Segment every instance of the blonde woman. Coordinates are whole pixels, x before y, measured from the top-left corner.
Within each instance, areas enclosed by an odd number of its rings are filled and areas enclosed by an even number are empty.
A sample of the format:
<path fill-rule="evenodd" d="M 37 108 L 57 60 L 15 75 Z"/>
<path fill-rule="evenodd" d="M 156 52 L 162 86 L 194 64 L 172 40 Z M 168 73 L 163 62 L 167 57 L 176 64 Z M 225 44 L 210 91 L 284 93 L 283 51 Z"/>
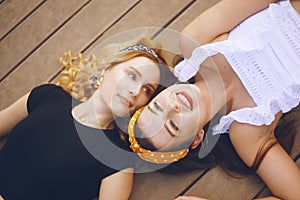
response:
<path fill-rule="evenodd" d="M 151 40 L 143 38 L 126 46 L 111 45 L 104 50 L 102 54 L 96 57 L 92 56 L 87 59 L 66 54 L 61 61 L 66 68 L 63 72 L 58 86 L 51 84 L 45 84 L 35 88 L 16 102 L 0 112 L 0 137 L 7 136 L 7 140 L 0 152 L 0 193 L 4 199 L 91 199 L 95 198 L 117 200 L 128 199 L 132 188 L 134 162 L 133 158 L 124 158 L 115 151 L 115 147 L 126 150 L 128 146 L 119 132 L 114 119 L 118 118 L 127 117 L 136 110 L 147 103 L 159 87 L 162 73 L 165 69 L 169 70 L 161 50 L 152 45 Z M 95 154 L 91 153 L 86 145 L 93 144 L 98 141 Z"/>

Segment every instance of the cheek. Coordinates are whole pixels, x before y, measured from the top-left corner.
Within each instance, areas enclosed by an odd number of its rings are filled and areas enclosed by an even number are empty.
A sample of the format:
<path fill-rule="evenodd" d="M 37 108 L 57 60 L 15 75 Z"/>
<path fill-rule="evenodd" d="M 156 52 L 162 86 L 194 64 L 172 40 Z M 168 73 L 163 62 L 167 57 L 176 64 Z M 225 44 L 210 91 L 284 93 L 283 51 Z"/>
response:
<path fill-rule="evenodd" d="M 138 126 L 141 128 L 145 128 L 150 125 L 151 125 L 151 119 L 149 110 L 146 107 L 141 113 L 137 121 Z"/>
<path fill-rule="evenodd" d="M 173 138 L 169 136 L 168 137 L 165 133 L 161 132 L 161 133 L 155 135 L 149 138 L 149 139 L 155 148 L 157 148 L 157 150 L 163 150 L 167 148 L 173 141 Z"/>
<path fill-rule="evenodd" d="M 151 144 L 158 150 L 166 150 L 170 149 L 171 146 L 171 149 L 173 145 L 172 145 L 175 141 L 176 139 L 167 134 L 165 131 L 162 131 L 150 137 L 147 137 Z"/>
<path fill-rule="evenodd" d="M 183 130 L 185 140 L 189 140 L 193 138 L 194 138 L 194 137 L 197 133 L 197 132 L 199 129 L 199 124 L 197 120 L 198 119 L 186 119 L 185 122 L 184 126 L 182 130 Z"/>
<path fill-rule="evenodd" d="M 117 86 L 118 88 L 118 80 L 116 80 L 116 78 L 112 76 L 114 74 L 110 74 L 106 76 L 105 75 L 101 88 L 100 86 L 100 91 L 101 89 L 103 93 L 105 90 L 105 95 L 106 93 L 108 94 L 112 94 L 114 90 L 115 90 Z"/>
<path fill-rule="evenodd" d="M 123 87 L 124 84 L 128 83 L 128 78 L 123 72 L 115 71 L 110 71 L 109 73 L 108 71 L 104 78 L 104 84 L 106 81 L 106 87 L 113 90 L 115 87 L 115 89 L 118 88 Z"/>
<path fill-rule="evenodd" d="M 137 101 L 137 108 L 143 107 L 143 106 L 147 105 L 147 104 L 149 100 L 151 98 L 145 95 L 141 95 L 141 97 L 140 95 Z"/>
<path fill-rule="evenodd" d="M 161 119 L 156 116 L 151 115 L 149 110 L 144 110 L 139 117 L 137 123 L 139 127 L 142 132 L 143 136 L 148 138 L 153 137 L 157 135 L 163 130 L 163 125 L 164 120 Z"/>

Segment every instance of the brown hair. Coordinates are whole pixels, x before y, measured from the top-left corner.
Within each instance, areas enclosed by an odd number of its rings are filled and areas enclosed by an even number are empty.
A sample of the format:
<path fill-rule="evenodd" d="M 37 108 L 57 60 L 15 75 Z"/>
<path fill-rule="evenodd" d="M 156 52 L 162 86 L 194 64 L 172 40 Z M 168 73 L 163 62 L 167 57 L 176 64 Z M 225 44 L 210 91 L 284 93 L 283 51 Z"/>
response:
<path fill-rule="evenodd" d="M 196 149 L 191 150 L 187 157 L 179 161 L 172 164 L 161 170 L 162 172 L 171 173 L 183 173 L 192 170 L 205 169 L 209 169 L 218 165 L 229 175 L 236 178 L 240 178 L 255 173 L 255 171 L 246 165 L 241 159 L 235 150 L 231 142 L 228 134 L 221 134 L 217 142 L 212 150 L 208 155 L 203 158 L 199 159 L 199 152 L 201 145 Z M 275 136 L 278 141 L 288 154 L 290 154 L 292 149 L 297 131 L 300 131 L 299 127 L 300 121 L 299 117 L 300 109 L 300 105 L 299 105 L 291 111 L 287 113 L 283 114 L 275 130 Z"/>

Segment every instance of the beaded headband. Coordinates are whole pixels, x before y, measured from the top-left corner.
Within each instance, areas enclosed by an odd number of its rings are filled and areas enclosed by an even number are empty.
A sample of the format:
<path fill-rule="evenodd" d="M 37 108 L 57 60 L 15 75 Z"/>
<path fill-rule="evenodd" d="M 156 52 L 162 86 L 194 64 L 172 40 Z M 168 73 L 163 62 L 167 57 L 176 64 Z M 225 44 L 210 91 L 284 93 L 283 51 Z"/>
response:
<path fill-rule="evenodd" d="M 152 151 L 142 148 L 136 139 L 134 135 L 134 129 L 135 123 L 137 119 L 144 107 L 142 107 L 134 113 L 128 125 L 128 131 L 129 137 L 130 147 L 132 151 L 138 154 L 140 158 L 146 161 L 159 164 L 166 164 L 175 162 L 183 158 L 188 154 L 189 150 L 190 149 L 185 149 L 177 151 L 171 152 L 162 152 Z"/>
<path fill-rule="evenodd" d="M 146 46 L 139 44 L 141 45 L 135 45 L 127 47 L 126 48 L 119 51 L 119 53 L 128 52 L 128 51 L 137 50 L 146 52 L 150 53 L 157 58 L 158 58 L 158 55 L 150 48 Z"/>

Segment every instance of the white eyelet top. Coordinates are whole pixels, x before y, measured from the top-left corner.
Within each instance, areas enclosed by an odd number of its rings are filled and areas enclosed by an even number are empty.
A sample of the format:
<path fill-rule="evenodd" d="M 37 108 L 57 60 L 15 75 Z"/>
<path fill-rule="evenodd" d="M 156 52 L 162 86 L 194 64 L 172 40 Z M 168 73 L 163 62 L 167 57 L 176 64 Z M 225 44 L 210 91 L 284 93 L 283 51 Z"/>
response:
<path fill-rule="evenodd" d="M 255 108 L 244 108 L 230 112 L 228 115 L 221 117 L 220 122 L 214 127 L 213 134 L 227 133 L 230 125 L 233 121 L 255 125 L 269 125 L 273 121 L 276 114 L 280 111 L 287 112 L 298 105 L 300 101 L 300 16 L 292 6 L 289 1 L 278 1 L 280 2 L 270 4 L 268 8 L 252 16 L 243 22 L 230 32 L 228 40 L 202 46 L 210 56 L 219 53 L 223 54 L 234 70 L 253 99 L 256 104 Z"/>

